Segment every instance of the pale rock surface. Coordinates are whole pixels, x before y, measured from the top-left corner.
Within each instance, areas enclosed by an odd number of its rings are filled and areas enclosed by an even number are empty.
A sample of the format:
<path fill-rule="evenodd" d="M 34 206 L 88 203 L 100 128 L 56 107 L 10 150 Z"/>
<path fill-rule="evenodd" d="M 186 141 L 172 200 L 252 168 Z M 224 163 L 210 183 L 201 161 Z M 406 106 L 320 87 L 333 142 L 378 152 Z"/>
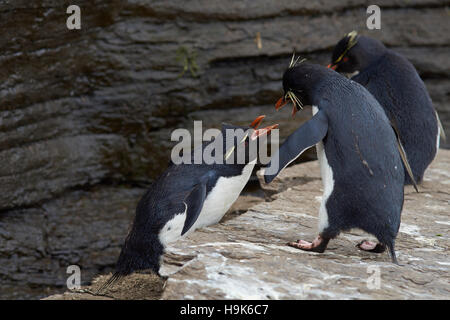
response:
<path fill-rule="evenodd" d="M 449 253 L 450 171 L 450 150 L 440 150 L 438 157 L 427 171 L 424 183 L 419 187 L 420 193 L 416 193 L 411 186 L 405 189 L 405 200 L 401 226 L 396 245 L 398 258 L 401 266 L 393 265 L 387 253 L 379 254 L 363 252 L 354 246 L 369 235 L 357 230 L 343 233 L 329 244 L 328 250 L 322 254 L 305 252 L 286 246 L 286 242 L 298 239 L 312 240 L 316 236 L 318 211 L 323 190 L 317 161 L 296 165 L 285 169 L 271 185 L 263 185 L 268 201 L 255 204 L 246 212 L 236 217 L 197 231 L 168 249 L 162 271 L 168 276 L 161 299 L 448 299 L 450 295 L 449 275 L 450 263 Z M 89 294 L 68 293 L 50 298 L 62 299 L 90 298 Z M 144 291 L 139 295 L 130 292 L 131 298 L 150 298 Z M 126 278 L 122 285 L 131 289 Z M 375 279 L 380 274 L 379 289 Z M 149 274 L 148 281 L 155 281 Z M 132 275 L 129 281 L 135 281 Z"/>

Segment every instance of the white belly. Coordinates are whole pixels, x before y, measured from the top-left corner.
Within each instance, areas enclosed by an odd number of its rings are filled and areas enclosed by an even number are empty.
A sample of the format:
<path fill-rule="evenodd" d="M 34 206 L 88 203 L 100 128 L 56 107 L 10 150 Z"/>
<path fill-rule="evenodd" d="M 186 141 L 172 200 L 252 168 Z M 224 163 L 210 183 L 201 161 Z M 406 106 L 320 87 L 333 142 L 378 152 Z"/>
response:
<path fill-rule="evenodd" d="M 185 236 L 195 230 L 195 229 L 211 225 L 219 222 L 228 210 L 237 199 L 248 181 L 256 162 L 256 160 L 245 166 L 241 175 L 227 178 L 221 177 L 217 180 L 216 184 L 207 196 L 199 216 L 194 224 L 183 236 Z M 159 238 L 163 246 L 180 239 L 186 218 L 186 209 L 184 212 L 177 214 L 169 221 L 168 221 L 159 234 Z"/>
<path fill-rule="evenodd" d="M 161 243 L 164 247 L 168 244 L 178 239 L 182 232 L 186 218 L 187 205 L 185 203 L 185 211 L 175 215 L 171 220 L 169 220 L 159 233 L 159 239 Z"/>
<path fill-rule="evenodd" d="M 329 225 L 328 220 L 328 215 L 326 207 L 326 203 L 333 190 L 334 186 L 334 182 L 333 173 L 331 168 L 328 163 L 326 155 L 324 149 L 323 143 L 319 142 L 316 146 L 317 153 L 319 161 L 322 180 L 323 185 L 324 189 L 321 205 L 319 211 L 319 223 L 318 227 L 319 233 L 323 231 Z"/>
<path fill-rule="evenodd" d="M 319 233 L 323 231 L 329 225 L 328 220 L 328 215 L 326 207 L 326 203 L 334 188 L 334 183 L 333 172 L 328 162 L 322 141 L 316 144 L 316 149 L 319 162 L 322 181 L 324 189 L 321 204 L 319 211 L 319 222 L 318 227 Z M 314 105 L 312 108 L 314 116 L 318 112 L 318 108 Z"/>
<path fill-rule="evenodd" d="M 244 167 L 242 174 L 240 176 L 228 177 L 220 177 L 215 186 L 208 195 L 205 201 L 201 212 L 197 220 L 190 231 L 206 226 L 208 226 L 219 222 L 228 210 L 237 199 L 248 181 L 256 162 L 256 160 Z"/>

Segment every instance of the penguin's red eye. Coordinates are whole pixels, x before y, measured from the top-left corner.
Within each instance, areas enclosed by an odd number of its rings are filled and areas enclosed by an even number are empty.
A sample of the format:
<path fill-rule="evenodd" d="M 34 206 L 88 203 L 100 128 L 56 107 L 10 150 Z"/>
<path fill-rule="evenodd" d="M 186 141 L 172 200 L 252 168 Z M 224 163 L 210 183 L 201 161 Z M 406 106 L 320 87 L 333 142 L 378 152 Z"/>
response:
<path fill-rule="evenodd" d="M 343 62 L 346 62 L 350 59 L 348 57 L 344 57 L 343 60 Z"/>

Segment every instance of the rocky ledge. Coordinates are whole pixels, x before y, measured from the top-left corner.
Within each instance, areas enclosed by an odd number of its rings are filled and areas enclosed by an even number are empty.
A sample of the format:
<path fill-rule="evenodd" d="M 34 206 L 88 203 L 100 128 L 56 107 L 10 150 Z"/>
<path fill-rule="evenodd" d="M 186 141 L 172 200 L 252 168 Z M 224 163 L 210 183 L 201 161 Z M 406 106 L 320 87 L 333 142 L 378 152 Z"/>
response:
<path fill-rule="evenodd" d="M 379 254 L 363 252 L 355 248 L 356 243 L 370 236 L 358 230 L 344 233 L 330 243 L 327 251 L 322 254 L 305 252 L 286 246 L 286 242 L 300 238 L 311 239 L 316 235 L 317 215 L 323 190 L 317 161 L 296 165 L 286 169 L 272 184 L 263 186 L 267 201 L 255 204 L 247 211 L 213 226 L 199 230 L 168 249 L 162 270 L 168 279 L 162 280 L 151 274 L 133 274 L 100 295 L 95 295 L 96 289 L 107 279 L 106 275 L 97 277 L 91 286 L 78 291 L 52 296 L 47 299 L 255 299 L 447 299 L 450 295 L 449 277 L 450 259 L 448 255 L 450 242 L 448 233 L 450 222 L 450 150 L 440 150 L 439 155 L 428 170 L 419 194 L 410 187 L 406 187 L 404 207 L 401 226 L 396 245 L 400 266 L 392 264 L 387 253 Z"/>

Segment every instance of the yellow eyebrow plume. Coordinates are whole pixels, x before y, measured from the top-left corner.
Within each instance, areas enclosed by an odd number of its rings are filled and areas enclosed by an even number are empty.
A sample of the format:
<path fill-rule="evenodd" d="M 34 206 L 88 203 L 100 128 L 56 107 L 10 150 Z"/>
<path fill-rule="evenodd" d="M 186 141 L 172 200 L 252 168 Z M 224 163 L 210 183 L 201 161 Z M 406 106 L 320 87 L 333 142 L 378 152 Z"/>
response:
<path fill-rule="evenodd" d="M 340 57 L 333 62 L 335 63 L 339 63 L 347 53 L 357 42 L 357 39 L 356 41 L 357 35 L 358 35 L 356 31 L 353 31 L 349 33 L 345 36 L 349 38 L 347 46 L 343 53 L 339 56 Z"/>

